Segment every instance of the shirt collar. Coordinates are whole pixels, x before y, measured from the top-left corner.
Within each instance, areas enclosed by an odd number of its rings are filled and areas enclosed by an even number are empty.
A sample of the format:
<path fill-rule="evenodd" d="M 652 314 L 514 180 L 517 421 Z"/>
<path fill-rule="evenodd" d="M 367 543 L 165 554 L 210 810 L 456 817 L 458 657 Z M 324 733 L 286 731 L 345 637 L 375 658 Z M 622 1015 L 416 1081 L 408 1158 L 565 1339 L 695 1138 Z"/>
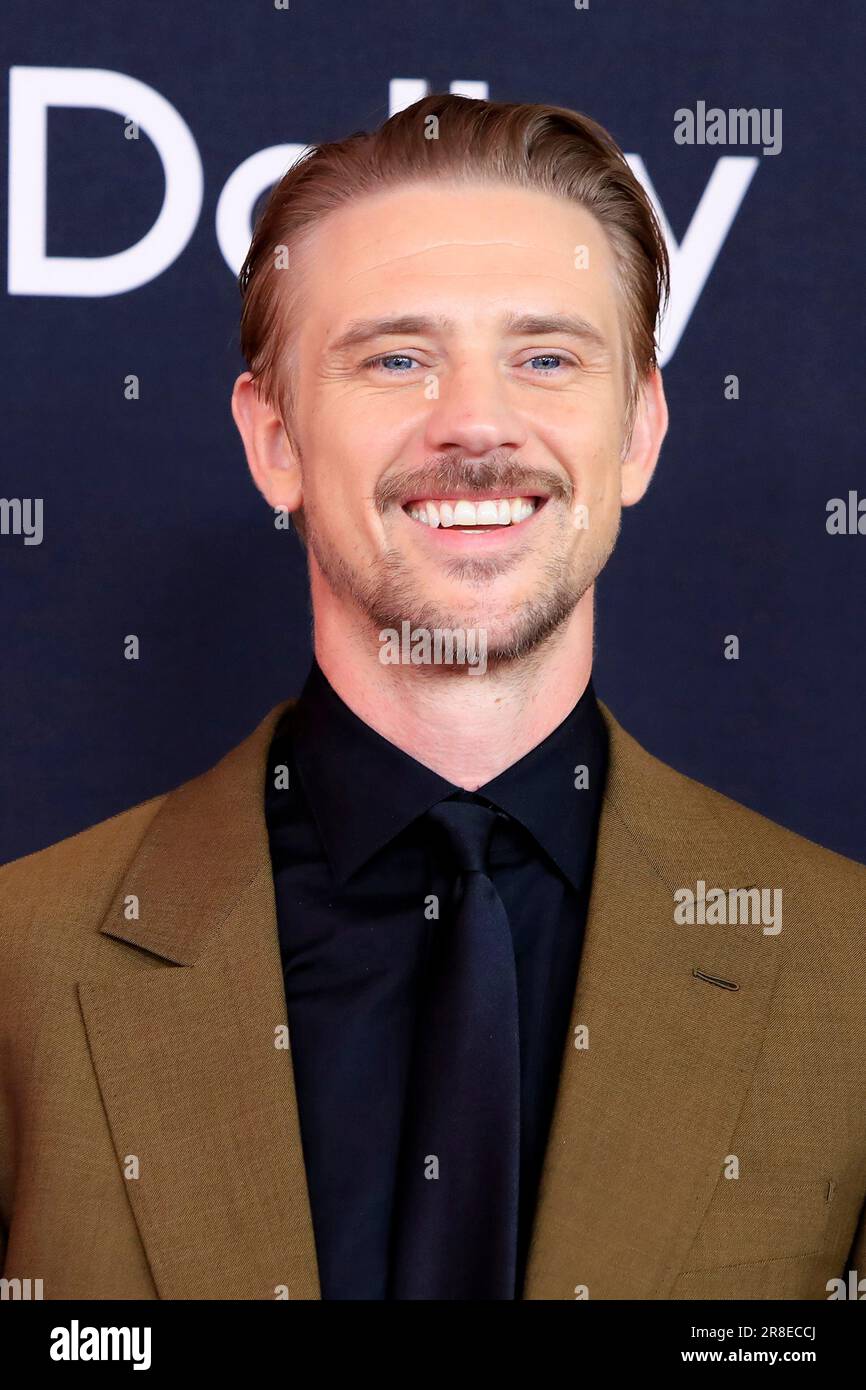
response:
<path fill-rule="evenodd" d="M 337 885 L 342 885 L 357 869 L 423 813 L 448 796 L 467 793 L 396 746 L 365 723 L 341 700 L 314 659 L 300 696 L 277 731 L 275 743 L 288 737 L 297 771 Z M 522 824 L 577 890 L 582 885 L 594 837 L 607 763 L 607 735 L 591 682 L 566 718 L 539 744 L 475 793 Z M 575 786 L 580 765 L 588 769 L 588 786 Z M 270 761 L 284 761 L 277 748 Z"/>

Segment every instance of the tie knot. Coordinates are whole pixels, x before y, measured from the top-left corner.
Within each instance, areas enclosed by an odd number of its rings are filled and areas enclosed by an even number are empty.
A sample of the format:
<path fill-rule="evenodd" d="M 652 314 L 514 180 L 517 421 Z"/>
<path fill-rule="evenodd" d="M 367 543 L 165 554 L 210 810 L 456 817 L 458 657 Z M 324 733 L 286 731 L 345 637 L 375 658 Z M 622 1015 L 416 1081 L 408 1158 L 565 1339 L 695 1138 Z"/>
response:
<path fill-rule="evenodd" d="M 460 872 L 475 871 L 486 872 L 488 849 L 497 814 L 494 809 L 478 802 L 468 801 L 445 800 L 433 807 L 427 814 L 427 819 L 445 832 Z"/>

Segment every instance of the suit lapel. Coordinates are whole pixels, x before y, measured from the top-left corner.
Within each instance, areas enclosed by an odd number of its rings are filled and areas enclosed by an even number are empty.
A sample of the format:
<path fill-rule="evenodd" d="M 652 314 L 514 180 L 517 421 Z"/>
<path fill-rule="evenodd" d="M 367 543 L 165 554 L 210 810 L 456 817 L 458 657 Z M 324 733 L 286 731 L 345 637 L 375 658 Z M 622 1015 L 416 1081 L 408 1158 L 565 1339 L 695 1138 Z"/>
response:
<path fill-rule="evenodd" d="M 161 1299 L 317 1299 L 320 1293 L 290 1054 L 274 1043 L 287 1021 L 263 799 L 267 748 L 284 703 L 212 770 L 167 796 L 110 906 L 101 932 L 140 950 L 128 953 L 128 970 L 109 982 L 81 981 L 79 996 L 102 1096 L 122 1170 L 130 1173 L 127 1191 Z M 139 916 L 127 922 L 123 908 L 134 894 Z M 163 959 L 164 969 L 140 956 L 141 950 Z"/>
<path fill-rule="evenodd" d="M 523 1297 L 527 1299 L 576 1299 L 580 1288 L 591 1299 L 664 1299 L 683 1263 L 722 1169 L 765 1029 L 770 998 L 780 959 L 780 938 L 763 934 L 760 925 L 718 926 L 675 924 L 673 892 L 679 887 L 746 887 L 760 881 L 760 869 L 740 846 L 733 846 L 709 809 L 705 790 L 657 761 L 631 738 L 602 704 L 610 741 L 610 766 L 601 816 L 584 949 L 542 1178 Z M 588 1030 L 588 1046 L 579 1050 L 573 1043 L 581 1024 Z M 706 981 L 694 971 L 739 986 L 735 991 Z"/>

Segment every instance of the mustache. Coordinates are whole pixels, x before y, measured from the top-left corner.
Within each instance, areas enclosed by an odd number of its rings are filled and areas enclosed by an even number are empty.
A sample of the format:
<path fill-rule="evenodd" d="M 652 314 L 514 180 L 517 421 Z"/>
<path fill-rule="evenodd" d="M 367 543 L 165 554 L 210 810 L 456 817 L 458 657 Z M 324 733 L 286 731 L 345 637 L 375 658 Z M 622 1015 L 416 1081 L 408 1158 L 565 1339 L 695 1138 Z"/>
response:
<path fill-rule="evenodd" d="M 457 456 L 412 473 L 406 471 L 380 479 L 374 488 L 373 501 L 378 512 L 382 513 L 394 505 L 402 505 L 411 499 L 427 496 L 471 495 L 494 489 L 503 496 L 541 495 L 570 503 L 574 490 L 571 481 L 548 469 L 529 469 L 512 460 L 480 462 Z"/>

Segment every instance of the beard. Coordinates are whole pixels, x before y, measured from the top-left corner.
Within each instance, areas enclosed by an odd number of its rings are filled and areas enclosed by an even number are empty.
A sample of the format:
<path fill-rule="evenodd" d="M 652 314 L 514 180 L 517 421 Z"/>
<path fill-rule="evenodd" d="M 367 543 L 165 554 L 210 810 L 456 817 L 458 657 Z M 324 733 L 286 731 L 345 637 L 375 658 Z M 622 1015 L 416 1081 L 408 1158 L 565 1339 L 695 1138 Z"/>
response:
<path fill-rule="evenodd" d="M 413 629 L 486 632 L 486 669 L 502 671 L 537 655 L 562 627 L 597 578 L 611 554 L 619 534 L 621 514 L 619 508 L 602 535 L 590 529 L 581 532 L 583 541 L 575 554 L 574 530 L 565 512 L 548 545 L 548 552 L 527 596 L 498 613 L 484 595 L 495 579 L 522 564 L 532 545 L 505 556 L 453 558 L 442 561 L 443 574 L 467 587 L 467 601 L 455 607 L 430 599 L 412 561 L 397 547 L 386 550 L 372 567 L 359 571 L 339 552 L 308 510 L 305 516 L 307 546 L 332 594 L 357 611 L 378 647 L 380 633 L 387 629 L 399 632 L 407 620 Z M 466 673 L 469 666 L 457 663 L 426 667 L 419 665 L 414 670 L 456 676 Z M 555 505 L 551 498 L 545 507 Z"/>

